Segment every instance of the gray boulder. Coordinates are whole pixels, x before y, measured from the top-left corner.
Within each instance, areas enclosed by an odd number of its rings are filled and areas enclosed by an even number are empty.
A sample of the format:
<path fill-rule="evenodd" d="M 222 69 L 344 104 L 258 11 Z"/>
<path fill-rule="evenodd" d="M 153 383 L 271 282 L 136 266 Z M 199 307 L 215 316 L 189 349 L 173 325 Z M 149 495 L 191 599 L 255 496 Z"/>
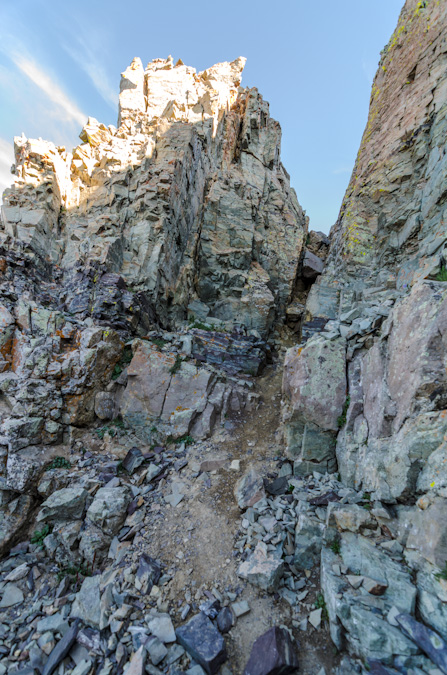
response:
<path fill-rule="evenodd" d="M 217 673 L 221 665 L 226 661 L 227 656 L 224 639 L 207 616 L 201 613 L 191 618 L 186 624 L 177 629 L 176 634 L 177 640 L 200 666 L 210 675 Z"/>
<path fill-rule="evenodd" d="M 64 488 L 55 492 L 41 505 L 41 509 L 37 517 L 37 521 L 52 523 L 63 522 L 82 518 L 88 493 L 83 487 L 73 487 L 71 488 Z"/>

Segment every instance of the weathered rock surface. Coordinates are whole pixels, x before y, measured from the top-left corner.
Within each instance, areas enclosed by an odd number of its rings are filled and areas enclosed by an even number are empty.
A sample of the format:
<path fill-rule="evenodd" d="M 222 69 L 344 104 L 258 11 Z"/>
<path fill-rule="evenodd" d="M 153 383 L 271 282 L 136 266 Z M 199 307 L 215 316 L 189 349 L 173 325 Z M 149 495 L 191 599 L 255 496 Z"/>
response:
<path fill-rule="evenodd" d="M 106 128 L 91 117 L 81 134 L 82 144 L 69 153 L 43 141 L 16 139 L 16 187 L 5 194 L 3 217 L 5 233 L 26 241 L 30 247 L 46 253 L 65 270 L 74 270 L 84 255 L 92 260 L 97 256 L 107 273 L 122 278 L 113 292 L 128 305 L 130 313 L 137 311 L 126 285 L 131 285 L 150 302 L 161 322 L 186 317 L 187 305 L 196 300 L 208 307 L 208 319 L 241 324 L 266 334 L 274 320 L 284 316 L 297 274 L 306 221 L 280 161 L 280 127 L 268 114 L 268 106 L 255 89 L 239 89 L 245 58 L 197 73 L 193 68 L 158 59 L 144 70 L 138 58 L 122 75 L 119 129 Z M 37 191 L 36 171 L 44 176 L 51 190 L 51 200 L 40 199 L 33 207 L 28 196 Z M 71 306 L 79 313 L 85 301 L 72 301 Z M 112 297 L 103 300 L 112 305 Z"/>
<path fill-rule="evenodd" d="M 177 629 L 176 634 L 177 639 L 193 658 L 209 675 L 214 675 L 225 661 L 227 657 L 224 640 L 209 618 L 202 613 L 193 617 L 183 626 Z"/>
<path fill-rule="evenodd" d="M 273 627 L 254 642 L 250 658 L 244 670 L 244 675 L 290 675 L 298 670 L 299 663 L 297 654 L 294 646 L 289 634 L 284 628 Z"/>
<path fill-rule="evenodd" d="M 283 572 L 284 566 L 282 560 L 268 555 L 267 546 L 263 543 L 259 543 L 249 558 L 239 566 L 238 575 L 253 584 L 268 592 L 272 592 L 276 590 L 278 586 Z"/>
<path fill-rule="evenodd" d="M 345 341 L 341 339 L 331 341 L 320 338 L 309 342 L 304 346 L 293 347 L 287 352 L 284 367 L 283 392 L 287 403 L 283 416 L 288 455 L 296 460 L 295 472 L 308 472 L 316 470 L 332 472 L 335 468 L 335 443 L 338 419 L 342 413 L 346 398 L 346 388 Z"/>
<path fill-rule="evenodd" d="M 321 580 L 333 641 L 369 663 L 373 672 L 435 672 L 434 656 L 417 652 L 431 629 L 445 641 L 447 626 L 445 606 L 446 514 L 446 367 L 447 363 L 445 185 L 446 90 L 445 47 L 447 9 L 444 3 L 407 0 L 392 38 L 383 53 L 373 86 L 368 123 L 338 221 L 331 233 L 327 263 L 310 291 L 302 313 L 301 341 L 286 357 L 283 390 L 283 429 L 290 456 L 296 458 L 294 474 L 330 469 L 338 472 L 347 489 L 340 502 L 328 506 L 325 524 L 305 507 L 300 522 L 307 537 L 296 536 L 296 560 L 321 547 Z M 323 357 L 344 343 L 344 365 L 334 370 Z M 399 613 L 409 615 L 407 631 L 397 620 Z M 420 643 L 411 639 L 413 629 Z M 307 254 L 302 262 L 315 260 Z M 416 617 L 424 622 L 418 630 Z"/>
<path fill-rule="evenodd" d="M 348 191 L 331 238 L 307 230 L 307 221 L 280 161 L 280 129 L 257 90 L 240 88 L 243 58 L 199 72 L 169 58 L 144 65 L 136 58 L 122 76 L 118 130 L 89 118 L 72 153 L 40 140 L 16 139 L 15 187 L 5 192 L 0 240 L 0 554 L 19 542 L 0 566 L 0 675 L 10 672 L 124 673 L 216 673 L 227 656 L 221 632 L 230 632 L 231 646 L 265 599 L 295 635 L 299 630 L 324 645 L 327 626 L 337 648 L 351 652 L 334 671 L 341 675 L 370 672 L 436 675 L 446 671 L 447 611 L 446 437 L 447 296 L 445 279 L 446 71 L 447 8 L 442 2 L 407 0 L 397 29 L 384 53 L 372 92 L 370 116 Z M 256 439 L 229 449 L 224 445 L 240 414 L 259 406 L 261 416 L 278 398 L 258 394 L 253 380 L 289 339 L 291 328 L 302 341 L 287 352 L 283 382 L 283 428 L 289 462 L 284 460 L 279 434 L 263 445 L 264 456 L 258 459 Z M 281 626 L 257 639 L 245 673 L 289 673 L 298 666 L 289 633 Z M 237 513 L 218 492 L 222 486 L 242 512 L 233 547 L 221 561 L 220 532 L 207 532 L 206 508 L 226 509 L 223 529 Z M 36 514 L 39 525 L 27 542 L 19 540 Z M 167 522 L 178 521 L 172 541 L 163 541 Z M 226 579 L 207 586 L 210 565 Z M 263 474 L 245 463 L 249 456 L 268 467 Z M 200 444 L 219 426 L 216 443 Z M 191 444 L 203 452 L 190 461 Z M 201 514 L 195 523 L 189 521 L 191 511 Z M 152 553 L 152 536 L 160 546 Z"/>

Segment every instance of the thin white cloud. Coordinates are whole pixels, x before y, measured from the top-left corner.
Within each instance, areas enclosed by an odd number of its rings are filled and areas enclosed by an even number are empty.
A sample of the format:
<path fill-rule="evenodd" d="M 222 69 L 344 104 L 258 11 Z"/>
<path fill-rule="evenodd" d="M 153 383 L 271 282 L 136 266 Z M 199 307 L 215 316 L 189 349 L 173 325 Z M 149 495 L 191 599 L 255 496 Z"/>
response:
<path fill-rule="evenodd" d="M 87 117 L 65 93 L 51 76 L 44 71 L 42 67 L 30 58 L 23 56 L 16 51 L 11 54 L 7 54 L 15 65 L 42 91 L 46 94 L 48 98 L 60 108 L 70 120 L 75 122 L 81 125 L 85 124 Z"/>
<path fill-rule="evenodd" d="M 102 98 L 116 110 L 118 103 L 118 96 L 117 92 L 110 82 L 108 76 L 104 67 L 87 43 L 88 42 L 77 34 L 78 49 L 74 47 L 73 43 L 69 44 L 62 43 L 63 47 L 71 57 L 81 68 L 88 76 Z"/>

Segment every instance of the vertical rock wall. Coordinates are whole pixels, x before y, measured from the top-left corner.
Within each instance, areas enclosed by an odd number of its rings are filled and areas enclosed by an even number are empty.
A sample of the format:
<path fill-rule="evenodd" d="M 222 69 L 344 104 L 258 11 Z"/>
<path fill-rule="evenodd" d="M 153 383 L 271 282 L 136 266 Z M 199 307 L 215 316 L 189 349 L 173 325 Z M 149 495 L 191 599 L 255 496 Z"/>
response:
<path fill-rule="evenodd" d="M 447 153 L 447 49 L 446 44 L 447 8 L 444 2 L 407 0 L 395 31 L 382 54 L 371 97 L 370 115 L 339 218 L 331 233 L 331 245 L 325 270 L 312 287 L 306 305 L 303 336 L 322 331 L 308 342 L 300 357 L 310 365 L 322 351 L 321 340 L 328 342 L 326 350 L 342 344 L 346 359 L 347 388 L 327 402 L 325 413 L 320 415 L 320 433 L 327 433 L 328 420 L 333 418 L 333 405 L 337 410 L 338 422 L 337 459 L 343 479 L 389 500 L 402 499 L 414 494 L 426 461 L 440 446 L 443 436 L 443 411 L 446 405 L 445 283 L 443 279 L 447 238 L 446 217 Z M 296 373 L 310 370 L 297 356 L 294 370 L 286 369 L 285 379 L 287 431 L 298 416 L 303 424 L 303 403 L 307 389 L 299 387 L 291 395 L 290 388 Z M 327 379 L 333 387 L 341 380 L 334 375 L 330 360 L 323 360 L 318 375 L 318 381 Z M 428 417 L 438 430 L 416 448 L 413 440 L 427 424 Z M 301 441 L 299 457 L 307 462 L 306 451 Z M 311 386 L 317 376 L 315 368 L 308 378 Z M 292 442 L 293 454 L 297 456 L 297 444 Z M 308 414 L 306 418 L 311 425 L 316 421 Z"/>
<path fill-rule="evenodd" d="M 199 300 L 201 314 L 230 326 L 236 323 L 267 335 L 275 322 L 282 322 L 293 292 L 307 221 L 280 161 L 281 130 L 278 123 L 269 117 L 268 105 L 255 89 L 244 90 L 239 87 L 245 60 L 241 58 L 231 63 L 219 64 L 197 75 L 195 69 L 168 60 L 155 60 L 144 70 L 139 58 L 122 74 L 118 130 L 90 119 L 81 134 L 82 144 L 69 153 L 44 142 L 16 139 L 16 185 L 4 194 L 3 223 L 5 234 L 23 241 L 34 251 L 61 266 L 68 280 L 76 268 L 84 271 L 98 261 L 104 271 L 120 274 L 128 286 L 144 295 L 159 321 L 167 327 L 187 318 L 188 305 Z M 78 298 L 75 307 L 85 309 L 86 302 Z"/>

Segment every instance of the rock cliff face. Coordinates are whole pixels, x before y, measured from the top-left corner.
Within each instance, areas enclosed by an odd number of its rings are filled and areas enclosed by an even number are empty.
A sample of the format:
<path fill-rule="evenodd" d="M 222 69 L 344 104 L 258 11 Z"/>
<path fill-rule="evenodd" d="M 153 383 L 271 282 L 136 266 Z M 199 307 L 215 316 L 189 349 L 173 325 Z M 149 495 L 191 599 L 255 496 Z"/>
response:
<path fill-rule="evenodd" d="M 81 144 L 70 152 L 47 141 L 15 138 L 15 184 L 5 192 L 1 214 L 0 287 L 0 491 L 4 522 L 0 544 L 3 551 L 17 529 L 17 511 L 24 523 L 41 476 L 52 458 L 74 443 L 86 425 L 119 419 L 150 447 L 171 438 L 204 438 L 232 411 L 248 410 L 259 396 L 253 392 L 251 378 L 259 374 L 269 357 L 268 337 L 289 318 L 285 311 L 309 283 L 300 283 L 307 221 L 280 160 L 281 129 L 257 90 L 240 88 L 245 59 L 219 64 L 201 73 L 169 58 L 155 60 L 145 69 L 137 58 L 121 76 L 118 128 L 108 127 L 90 118 L 80 134 Z"/>
<path fill-rule="evenodd" d="M 154 61 L 144 70 L 139 58 L 122 74 L 118 130 L 90 119 L 81 134 L 82 143 L 70 153 L 45 142 L 16 138 L 15 142 L 17 182 L 12 190 L 6 192 L 3 214 L 4 233 L 25 243 L 34 253 L 62 269 L 66 285 L 72 287 L 65 302 L 68 311 L 83 317 L 94 303 L 104 272 L 118 274 L 124 279 L 114 292 L 117 302 L 123 305 L 123 285 L 142 296 L 160 324 L 171 328 L 190 314 L 232 327 L 236 323 L 267 335 L 274 324 L 282 321 L 293 293 L 307 223 L 280 159 L 280 125 L 269 117 L 268 106 L 255 89 L 244 90 L 239 87 L 245 60 L 241 58 L 231 63 L 219 64 L 201 73 L 168 59 Z M 138 304 L 129 299 L 122 321 L 138 328 Z M 98 307 L 93 307 L 93 319 L 108 315 Z"/>
<path fill-rule="evenodd" d="M 329 237 L 307 230 L 308 224 L 280 160 L 280 129 L 258 91 L 240 88 L 244 58 L 199 72 L 169 58 L 144 66 L 136 58 L 122 75 L 118 129 L 89 118 L 72 153 L 41 140 L 16 138 L 15 185 L 4 194 L 0 236 L 0 554 L 7 553 L 36 514 L 40 529 L 0 564 L 0 608 L 10 612 L 0 627 L 0 675 L 6 673 L 5 654 L 18 663 L 25 658 L 41 673 L 121 673 L 135 651 L 126 673 L 161 672 L 215 673 L 227 656 L 223 634 L 251 607 L 238 597 L 242 589 L 280 625 L 259 638 L 259 618 L 252 612 L 256 641 L 245 673 L 268 675 L 296 669 L 297 657 L 285 623 L 294 634 L 329 623 L 319 637 L 325 655 L 304 666 L 303 673 L 331 667 L 329 641 L 350 653 L 335 665 L 337 675 L 447 673 L 447 143 L 447 5 L 441 0 L 407 0 L 374 82 L 368 124 L 338 220 Z M 54 564 L 76 577 L 74 593 L 67 578 L 55 589 Z M 286 351 L 282 374 L 277 353 L 299 334 L 300 342 Z M 277 454 L 280 421 L 287 461 Z M 273 601 L 260 595 L 249 586 L 276 593 Z M 243 513 L 241 524 L 229 505 L 233 499 Z M 19 609 L 34 593 L 29 616 Z M 251 462 L 244 475 L 234 482 L 242 463 Z M 247 632 L 231 637 L 247 646 Z M 322 596 L 313 572 L 320 566 Z M 278 381 L 283 374 L 281 421 Z M 259 387 L 255 379 L 273 361 Z M 180 628 L 191 610 L 201 611 Z M 244 412 L 247 428 L 235 423 Z"/>
<path fill-rule="evenodd" d="M 139 58 L 122 74 L 118 130 L 89 119 L 81 134 L 82 143 L 71 152 L 41 140 L 15 138 L 15 185 L 5 192 L 2 213 L 2 390 L 4 398 L 2 436 L 4 462 L 17 473 L 18 453 L 30 455 L 27 446 L 62 442 L 64 433 L 95 418 L 105 419 L 112 418 L 119 408 L 142 429 L 155 417 L 171 423 L 177 435 L 188 434 L 198 416 L 203 413 L 207 422 L 195 431 L 207 435 L 217 414 L 225 414 L 236 383 L 227 387 L 225 373 L 257 374 L 265 358 L 265 346 L 259 341 L 284 321 L 296 286 L 307 221 L 280 161 L 280 126 L 269 117 L 268 106 L 256 90 L 240 88 L 244 58 L 218 65 L 198 74 L 180 61 L 155 60 L 144 70 Z M 122 371 L 120 359 L 129 362 L 123 343 L 137 335 L 146 337 L 151 329 L 180 329 L 188 320 L 200 330 L 179 343 L 183 357 L 174 348 L 163 356 L 154 342 L 138 347 L 127 390 L 125 374 L 114 385 L 111 376 Z M 193 404 L 181 381 L 188 382 L 198 369 L 180 361 L 191 357 L 193 347 L 199 363 Z M 201 327 L 253 333 L 229 340 L 215 333 L 199 335 Z M 148 400 L 157 381 L 170 395 L 158 405 Z M 17 482 L 7 467 L 7 488 L 24 490 L 30 470 Z M 222 376 L 205 367 L 207 360 L 216 367 L 225 363 Z M 152 374 L 145 386 L 142 377 L 143 364 Z M 248 398 L 239 384 L 241 404 Z"/>
<path fill-rule="evenodd" d="M 311 289 L 306 306 L 303 338 L 323 329 L 319 336 L 307 343 L 297 367 L 306 369 L 301 361 L 310 363 L 324 348 L 327 352 L 346 351 L 347 386 L 343 394 L 343 378 L 333 373 L 333 358 L 323 358 L 319 379 L 339 382 L 340 386 L 331 398 L 331 426 L 337 416 L 343 431 L 338 435 L 337 450 L 339 468 L 344 479 L 392 500 L 412 493 L 427 457 L 437 449 L 443 436 L 442 413 L 446 405 L 445 350 L 445 285 L 444 278 L 446 241 L 445 210 L 447 158 L 445 140 L 447 132 L 447 55 L 445 37 L 447 10 L 444 3 L 408 0 L 400 16 L 398 27 L 384 50 L 373 87 L 369 119 L 338 221 L 331 233 L 331 246 L 325 270 Z M 428 419 L 439 419 L 437 440 L 416 451 L 409 448 L 409 438 L 414 438 L 419 424 L 424 429 Z M 303 397 L 295 386 L 296 394 L 290 395 L 291 384 L 286 366 L 285 390 L 291 403 L 287 413 L 291 420 L 302 417 Z M 402 473 L 395 465 L 399 461 L 407 464 L 407 479 L 397 486 L 392 475 Z M 328 407 L 318 422 L 322 434 L 327 433 Z M 303 459 L 307 459 L 305 444 L 300 445 Z M 306 415 L 310 424 L 315 424 L 315 416 Z M 297 368 L 291 367 L 292 379 Z"/>
<path fill-rule="evenodd" d="M 446 269 L 447 109 L 447 9 L 446 2 L 407 0 L 393 35 L 383 52 L 372 90 L 369 119 L 338 220 L 331 233 L 327 266 L 309 292 L 302 327 L 303 343 L 287 352 L 283 385 L 283 421 L 289 456 L 295 460 L 295 474 L 338 469 L 342 483 L 362 493 L 381 530 L 374 542 L 394 550 L 409 584 L 408 568 L 417 576 L 416 586 L 400 592 L 402 597 L 392 600 L 392 594 L 405 579 L 390 581 L 396 572 L 384 553 L 377 557 L 370 527 L 351 506 L 348 521 L 328 512 L 326 537 L 332 522 L 334 535 L 341 537 L 331 553 L 323 548 L 321 563 L 322 585 L 327 600 L 333 640 L 340 649 L 344 644 L 357 656 L 394 665 L 400 673 L 404 659 L 409 668 L 414 647 L 424 629 L 402 619 L 393 623 L 388 613 L 392 605 L 405 615 L 415 613 L 445 638 L 447 631 L 447 610 L 443 576 L 438 573 L 447 561 L 447 468 L 447 273 Z M 342 563 L 356 575 L 387 579 L 388 590 L 374 606 L 375 616 L 362 605 L 354 577 L 348 584 L 337 576 L 336 565 Z M 359 626 L 368 626 L 368 636 L 359 632 Z"/>

